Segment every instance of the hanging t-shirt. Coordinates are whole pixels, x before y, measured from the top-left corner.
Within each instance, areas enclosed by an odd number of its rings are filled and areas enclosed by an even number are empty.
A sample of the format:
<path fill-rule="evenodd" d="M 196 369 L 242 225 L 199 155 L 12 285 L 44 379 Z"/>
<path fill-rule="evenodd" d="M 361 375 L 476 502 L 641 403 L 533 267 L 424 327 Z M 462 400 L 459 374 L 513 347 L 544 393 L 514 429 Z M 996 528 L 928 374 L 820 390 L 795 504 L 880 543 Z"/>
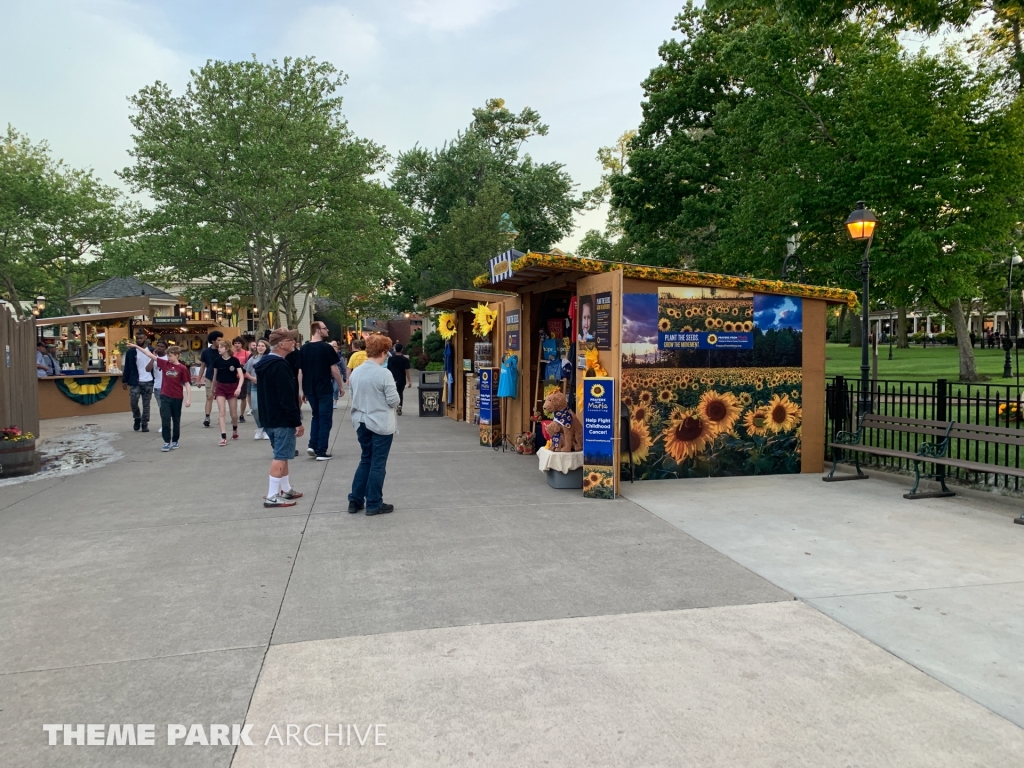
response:
<path fill-rule="evenodd" d="M 518 386 L 518 355 L 509 355 L 506 360 L 502 363 L 500 373 L 498 389 L 498 397 L 505 397 L 516 398 Z"/>
<path fill-rule="evenodd" d="M 545 364 L 545 379 L 549 381 L 561 381 L 562 377 L 562 361 L 559 357 Z"/>
<path fill-rule="evenodd" d="M 190 381 L 190 374 L 188 368 L 179 362 L 173 364 L 166 356 L 156 360 L 156 366 L 162 374 L 161 396 L 174 400 L 184 399 L 184 385 Z"/>
<path fill-rule="evenodd" d="M 544 362 L 549 362 L 558 358 L 559 356 L 559 340 L 554 338 L 544 339 L 542 343 L 542 355 Z"/>

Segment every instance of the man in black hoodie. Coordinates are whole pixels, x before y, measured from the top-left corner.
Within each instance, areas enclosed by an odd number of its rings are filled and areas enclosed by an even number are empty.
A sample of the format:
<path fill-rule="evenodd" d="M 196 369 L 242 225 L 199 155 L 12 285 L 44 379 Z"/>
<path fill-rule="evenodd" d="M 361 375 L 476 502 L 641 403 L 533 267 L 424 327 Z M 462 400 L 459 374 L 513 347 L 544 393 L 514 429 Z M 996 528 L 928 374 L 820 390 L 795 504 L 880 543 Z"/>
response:
<path fill-rule="evenodd" d="M 292 507 L 303 494 L 290 486 L 288 462 L 295 454 L 296 439 L 304 434 L 296 376 L 291 366 L 284 358 L 296 348 L 299 333 L 283 328 L 272 331 L 268 340 L 272 350 L 258 362 L 254 369 L 257 381 L 257 398 L 260 405 L 260 422 L 269 437 L 273 451 L 273 458 L 270 468 L 270 481 L 268 494 L 264 500 L 264 507 Z"/>

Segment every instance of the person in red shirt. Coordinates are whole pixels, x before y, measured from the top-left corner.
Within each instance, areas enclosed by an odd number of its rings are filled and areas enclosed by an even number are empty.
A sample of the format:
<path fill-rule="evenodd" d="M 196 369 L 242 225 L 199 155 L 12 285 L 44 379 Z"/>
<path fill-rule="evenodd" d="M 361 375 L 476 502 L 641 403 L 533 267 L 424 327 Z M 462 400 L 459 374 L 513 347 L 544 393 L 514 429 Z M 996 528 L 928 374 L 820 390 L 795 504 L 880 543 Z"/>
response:
<path fill-rule="evenodd" d="M 251 355 L 248 345 L 243 337 L 239 336 L 232 339 L 232 356 L 236 358 L 242 366 L 244 371 L 244 367 Z M 249 392 L 250 386 L 249 382 L 246 378 L 243 382 L 241 391 L 239 395 L 239 400 L 238 409 L 240 422 L 246 422 L 245 416 L 247 412 L 247 406 L 249 399 Z"/>
<path fill-rule="evenodd" d="M 167 347 L 165 360 L 149 350 L 134 344 L 128 346 L 151 358 L 164 376 L 159 403 L 164 443 L 161 451 L 166 452 L 179 448 L 180 422 L 182 403 L 186 407 L 190 407 L 191 388 L 190 383 L 190 373 L 187 367 L 180 362 L 181 347 L 174 345 Z"/>

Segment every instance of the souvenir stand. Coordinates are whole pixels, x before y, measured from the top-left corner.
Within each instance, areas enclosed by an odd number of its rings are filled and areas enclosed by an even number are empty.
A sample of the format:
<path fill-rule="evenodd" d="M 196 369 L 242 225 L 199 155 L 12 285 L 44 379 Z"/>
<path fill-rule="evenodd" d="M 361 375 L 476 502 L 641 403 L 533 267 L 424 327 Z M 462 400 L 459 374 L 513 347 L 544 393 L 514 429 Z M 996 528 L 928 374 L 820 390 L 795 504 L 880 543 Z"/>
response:
<path fill-rule="evenodd" d="M 506 300 L 518 301 L 518 297 L 509 294 L 478 290 L 453 289 L 432 297 L 425 302 L 426 306 L 442 313 L 437 325 L 446 347 L 445 389 L 443 395 L 446 416 L 457 421 L 479 425 L 479 369 L 493 367 L 498 364 L 495 341 L 503 331 L 504 319 L 500 310 Z M 473 331 L 474 309 L 485 306 L 490 312 L 497 313 L 494 325 L 486 339 L 476 336 Z M 490 354 L 486 354 L 486 344 L 491 344 Z"/>
<path fill-rule="evenodd" d="M 828 304 L 856 304 L 854 292 L 834 288 L 577 258 L 564 253 L 530 253 L 492 258 L 489 272 L 473 281 L 476 287 L 511 292 L 516 296 L 501 300 L 503 311 L 514 307 L 519 316 L 519 396 L 509 400 L 504 429 L 509 435 L 534 430 L 538 407 L 553 387 L 564 392 L 583 434 L 583 491 L 588 498 L 613 498 L 621 481 L 822 471 L 825 441 L 825 317 Z M 559 379 L 550 359 L 555 346 L 561 358 L 567 341 L 571 376 Z"/>

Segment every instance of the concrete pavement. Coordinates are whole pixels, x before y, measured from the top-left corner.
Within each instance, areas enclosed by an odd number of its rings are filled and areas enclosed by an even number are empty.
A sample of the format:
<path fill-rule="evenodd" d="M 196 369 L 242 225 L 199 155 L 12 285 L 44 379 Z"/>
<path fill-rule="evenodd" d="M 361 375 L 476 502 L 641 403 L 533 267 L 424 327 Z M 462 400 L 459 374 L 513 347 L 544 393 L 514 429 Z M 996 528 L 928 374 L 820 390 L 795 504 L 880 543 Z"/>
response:
<path fill-rule="evenodd" d="M 342 512 L 357 453 L 350 427 L 336 410 L 332 462 L 293 461 L 291 482 L 307 495 L 291 510 L 264 510 L 269 447 L 244 430 L 240 441 L 220 449 L 214 429 L 201 428 L 201 402 L 186 414 L 181 450 L 163 455 L 158 434 L 133 433 L 128 416 L 98 416 L 90 429 L 116 433 L 123 458 L 83 474 L 0 487 L 0 761 L 4 766 L 633 765 L 1019 765 L 1024 757 L 1020 712 L 1021 673 L 1009 650 L 1020 634 L 1021 541 L 1009 507 L 922 502 L 908 511 L 896 488 L 873 481 L 827 486 L 809 477 L 654 482 L 627 487 L 628 498 L 602 503 L 548 488 L 533 459 L 478 447 L 474 426 L 415 416 L 413 389 L 389 465 L 385 498 L 397 506 L 394 514 L 373 519 Z M 155 746 L 47 747 L 43 723 L 155 723 Z M 248 724 L 255 746 L 167 746 L 167 724 Z M 271 730 L 342 724 L 346 745 L 277 744 Z M 44 435 L 84 426 L 83 419 L 46 423 Z M 383 745 L 365 737 L 370 723 L 383 725 Z"/>

